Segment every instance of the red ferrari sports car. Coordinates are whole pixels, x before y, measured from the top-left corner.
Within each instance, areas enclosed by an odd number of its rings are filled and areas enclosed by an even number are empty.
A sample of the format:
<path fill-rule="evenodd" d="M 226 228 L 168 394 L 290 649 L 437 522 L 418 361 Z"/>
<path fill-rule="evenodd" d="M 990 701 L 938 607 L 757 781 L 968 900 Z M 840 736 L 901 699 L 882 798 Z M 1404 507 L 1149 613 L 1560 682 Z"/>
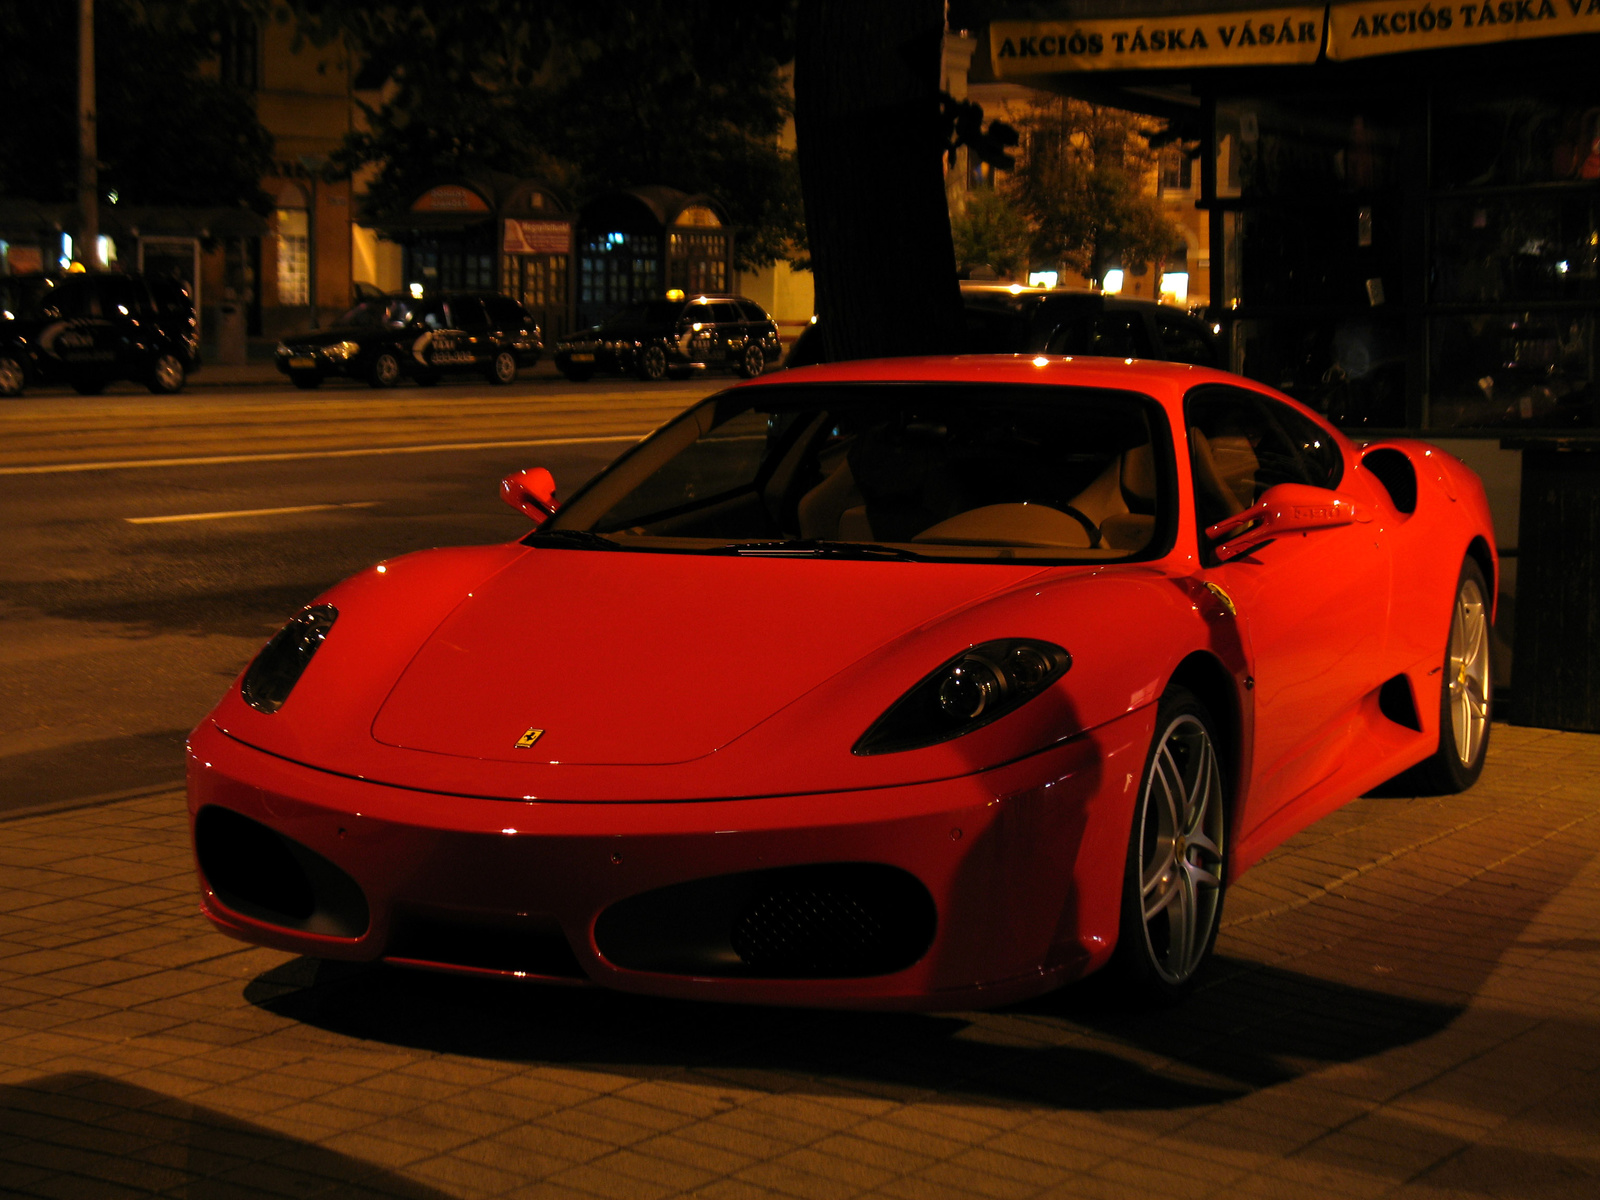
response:
<path fill-rule="evenodd" d="M 425 551 L 376 566 L 336 587 L 288 621 L 189 740 L 189 798 L 204 913 L 229 935 L 296 953 L 739 1002 L 944 1009 L 1010 1002 L 1112 964 L 1134 990 L 1159 1001 L 1181 995 L 1211 951 L 1227 884 L 1294 831 L 1409 767 L 1435 790 L 1462 790 L 1479 775 L 1490 727 L 1489 634 L 1497 559 L 1481 483 L 1456 459 L 1414 440 L 1357 445 L 1285 396 L 1232 375 L 1173 363 L 1017 356 L 879 361 L 793 371 L 730 388 L 672 420 L 558 506 L 550 473 L 535 467 L 501 485 L 537 527 L 517 543 Z"/>

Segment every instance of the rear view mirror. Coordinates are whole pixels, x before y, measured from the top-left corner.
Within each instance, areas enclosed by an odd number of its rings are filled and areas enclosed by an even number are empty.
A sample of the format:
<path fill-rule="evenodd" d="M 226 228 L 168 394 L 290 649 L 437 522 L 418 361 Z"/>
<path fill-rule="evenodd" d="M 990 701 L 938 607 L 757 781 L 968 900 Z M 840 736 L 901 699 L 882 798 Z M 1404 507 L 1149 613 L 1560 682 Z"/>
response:
<path fill-rule="evenodd" d="M 502 481 L 500 490 L 502 499 L 509 505 L 528 516 L 536 526 L 542 525 L 560 507 L 556 498 L 556 483 L 550 471 L 542 467 L 533 467 L 509 475 Z"/>
<path fill-rule="evenodd" d="M 1218 561 L 1228 561 L 1282 535 L 1370 522 L 1373 515 L 1348 497 L 1333 491 L 1302 484 L 1284 483 L 1269 488 L 1252 507 L 1208 527 L 1204 533 L 1214 542 L 1239 532 L 1234 539 L 1217 546 L 1215 553 Z"/>

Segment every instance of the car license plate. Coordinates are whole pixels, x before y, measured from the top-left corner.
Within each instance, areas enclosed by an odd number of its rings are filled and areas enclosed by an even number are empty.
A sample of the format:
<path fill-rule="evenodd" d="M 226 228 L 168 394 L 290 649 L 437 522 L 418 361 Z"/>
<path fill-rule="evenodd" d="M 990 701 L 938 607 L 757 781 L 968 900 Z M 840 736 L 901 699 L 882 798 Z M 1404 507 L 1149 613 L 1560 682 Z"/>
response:
<path fill-rule="evenodd" d="M 595 361 L 595 356 L 591 353 L 573 353 L 568 361 L 582 363 L 591 363 Z"/>
<path fill-rule="evenodd" d="M 297 369 L 314 368 L 317 364 L 315 358 L 311 356 L 298 356 L 289 358 L 288 362 L 289 368 Z"/>

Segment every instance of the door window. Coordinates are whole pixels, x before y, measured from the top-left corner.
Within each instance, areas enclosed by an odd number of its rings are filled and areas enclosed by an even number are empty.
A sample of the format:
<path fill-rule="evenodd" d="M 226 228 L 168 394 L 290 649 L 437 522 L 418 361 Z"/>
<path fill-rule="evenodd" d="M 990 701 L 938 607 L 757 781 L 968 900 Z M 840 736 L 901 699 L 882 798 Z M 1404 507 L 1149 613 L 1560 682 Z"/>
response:
<path fill-rule="evenodd" d="M 1285 405 L 1244 389 L 1211 385 L 1191 392 L 1185 402 L 1198 521 L 1202 529 L 1251 506 L 1271 485 L 1289 482 L 1331 489 L 1338 485 L 1343 471 L 1342 457 L 1331 436 L 1320 425 Z"/>
<path fill-rule="evenodd" d="M 517 330 L 522 328 L 529 322 L 521 307 L 515 301 L 502 297 L 491 297 L 484 301 L 488 314 L 490 325 L 497 330 Z"/>
<path fill-rule="evenodd" d="M 482 303 L 477 297 L 460 297 L 450 300 L 447 305 L 452 327 L 474 336 L 487 334 L 489 327 Z"/>
<path fill-rule="evenodd" d="M 1213 343 L 1200 323 L 1180 314 L 1158 311 L 1154 316 L 1163 359 L 1170 361 L 1210 367 L 1219 367 L 1218 357 Z"/>
<path fill-rule="evenodd" d="M 711 305 L 711 320 L 719 324 L 739 324 L 743 319 L 738 309 L 734 304 L 727 302 L 716 302 Z"/>

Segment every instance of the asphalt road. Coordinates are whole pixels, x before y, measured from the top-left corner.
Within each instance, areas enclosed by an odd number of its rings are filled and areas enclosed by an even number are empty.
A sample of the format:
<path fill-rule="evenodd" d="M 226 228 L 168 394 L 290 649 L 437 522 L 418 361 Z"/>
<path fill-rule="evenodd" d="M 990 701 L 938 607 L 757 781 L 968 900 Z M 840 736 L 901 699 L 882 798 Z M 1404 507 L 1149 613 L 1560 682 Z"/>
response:
<path fill-rule="evenodd" d="M 433 546 L 510 540 L 528 530 L 528 522 L 498 499 L 499 478 L 526 465 L 547 465 L 567 495 L 639 436 L 722 381 L 652 387 L 628 383 L 581 388 L 538 379 L 505 389 L 471 385 L 375 393 L 366 388 L 327 388 L 314 394 L 264 387 L 192 390 L 174 398 L 121 389 L 99 397 L 34 393 L 0 411 L 0 811 L 69 804 L 170 784 L 181 779 L 183 739 L 285 617 L 339 579 L 385 558 Z"/>

